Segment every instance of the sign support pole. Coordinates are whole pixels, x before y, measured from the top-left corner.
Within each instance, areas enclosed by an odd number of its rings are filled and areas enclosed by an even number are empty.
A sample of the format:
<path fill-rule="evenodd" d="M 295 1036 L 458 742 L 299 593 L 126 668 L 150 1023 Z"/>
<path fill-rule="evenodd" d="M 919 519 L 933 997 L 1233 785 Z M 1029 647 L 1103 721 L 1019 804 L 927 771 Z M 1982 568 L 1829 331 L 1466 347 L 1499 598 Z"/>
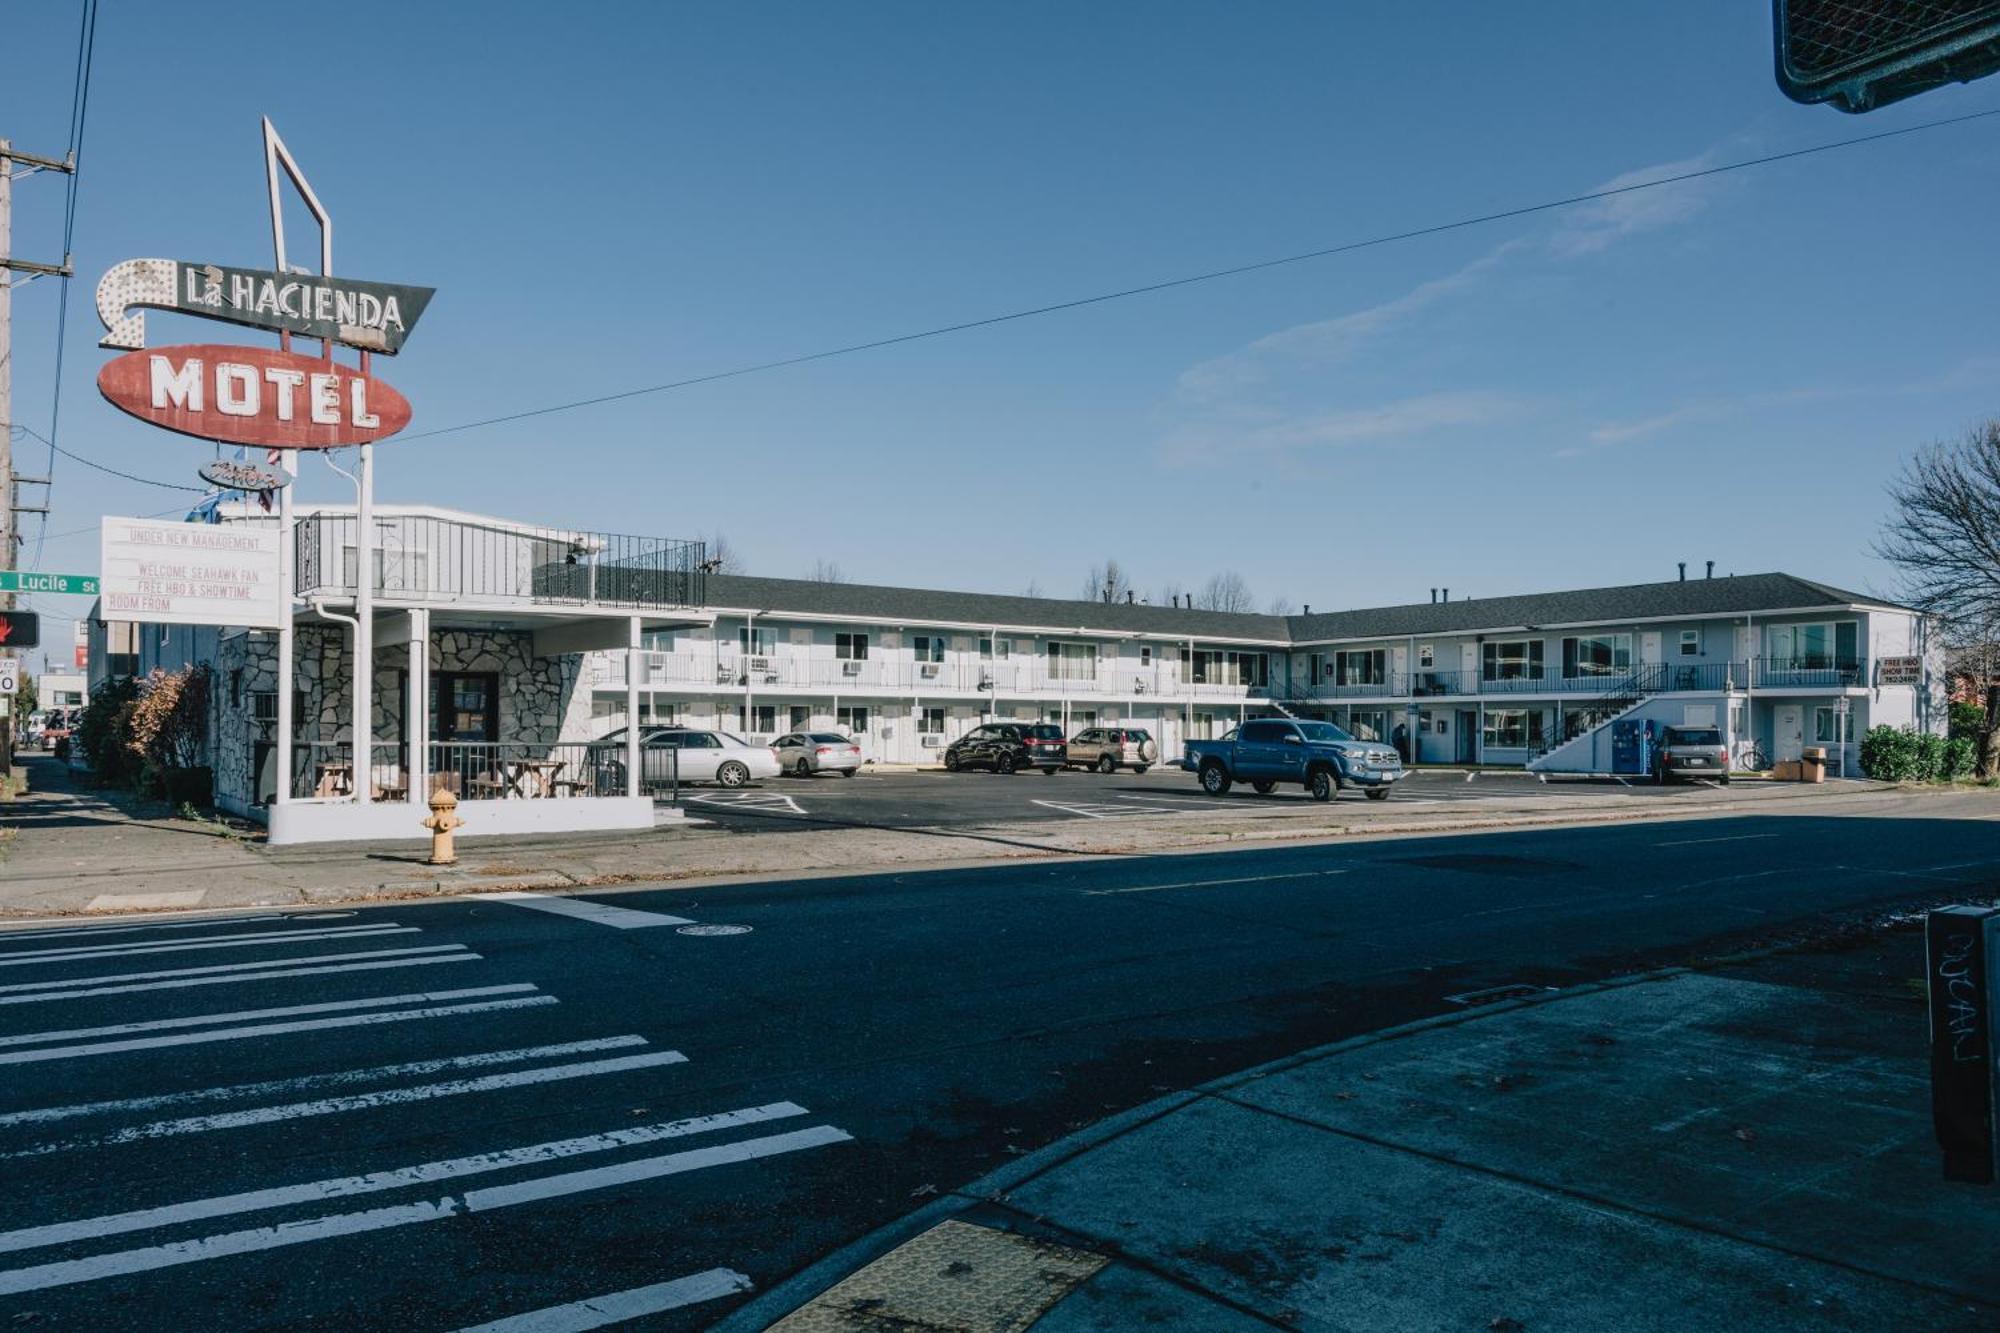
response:
<path fill-rule="evenodd" d="M 373 617 L 374 613 L 373 444 L 362 444 L 359 449 L 356 555 L 357 559 L 356 624 L 354 634 L 353 729 L 354 801 L 366 806 L 372 798 Z"/>
<path fill-rule="evenodd" d="M 280 541 L 278 594 L 280 618 L 277 641 L 276 782 L 273 799 L 275 804 L 289 804 L 293 798 L 294 770 L 293 766 L 295 639 L 294 605 L 295 519 L 292 485 L 280 489 L 279 510 Z M 297 477 L 297 453 L 286 450 L 280 464 L 289 475 Z"/>

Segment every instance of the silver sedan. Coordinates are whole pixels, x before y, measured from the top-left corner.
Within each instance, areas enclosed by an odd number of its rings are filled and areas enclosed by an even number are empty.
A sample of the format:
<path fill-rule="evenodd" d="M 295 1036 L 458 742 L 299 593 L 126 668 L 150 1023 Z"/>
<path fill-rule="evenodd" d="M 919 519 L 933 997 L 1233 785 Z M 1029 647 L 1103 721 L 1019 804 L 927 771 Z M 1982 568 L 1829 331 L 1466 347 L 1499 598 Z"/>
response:
<path fill-rule="evenodd" d="M 777 738 L 770 747 L 777 756 L 783 772 L 800 777 L 809 777 L 818 772 L 836 772 L 845 777 L 852 777 L 862 764 L 863 758 L 859 743 L 837 732 L 818 732 L 796 731 Z"/>

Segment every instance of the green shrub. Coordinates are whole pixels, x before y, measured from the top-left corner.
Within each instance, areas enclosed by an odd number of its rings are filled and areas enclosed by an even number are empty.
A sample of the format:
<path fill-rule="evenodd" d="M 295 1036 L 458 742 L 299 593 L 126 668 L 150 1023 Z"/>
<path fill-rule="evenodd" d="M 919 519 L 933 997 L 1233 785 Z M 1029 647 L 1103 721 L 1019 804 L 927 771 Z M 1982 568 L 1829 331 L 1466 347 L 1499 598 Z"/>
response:
<path fill-rule="evenodd" d="M 1913 769 L 1911 780 L 1927 783 L 1937 782 L 1943 778 L 1946 739 L 1931 732 L 1911 736 Z"/>
<path fill-rule="evenodd" d="M 132 714 L 138 694 L 138 682 L 129 676 L 107 680 L 93 692 L 74 734 L 74 745 L 79 748 L 97 780 L 105 785 L 128 785 L 138 774 L 138 757 L 130 747 Z"/>
<path fill-rule="evenodd" d="M 1967 736 L 1953 736 L 1946 741 L 1943 753 L 1943 771 L 1941 775 L 1947 781 L 1963 779 L 1972 775 L 1976 761 L 1976 740 Z"/>
<path fill-rule="evenodd" d="M 1873 779 L 1898 782 L 1936 782 L 1966 775 L 1972 771 L 1976 753 L 1975 742 L 1968 738 L 1947 739 L 1931 733 L 1920 733 L 1883 725 L 1870 729 L 1862 739 L 1859 756 L 1863 772 Z"/>
<path fill-rule="evenodd" d="M 1976 739 L 1983 729 L 1985 721 L 1985 710 L 1978 705 L 1967 703 L 1952 703 L 1950 707 L 1948 730 L 1948 737 L 1952 739 L 1965 738 Z"/>

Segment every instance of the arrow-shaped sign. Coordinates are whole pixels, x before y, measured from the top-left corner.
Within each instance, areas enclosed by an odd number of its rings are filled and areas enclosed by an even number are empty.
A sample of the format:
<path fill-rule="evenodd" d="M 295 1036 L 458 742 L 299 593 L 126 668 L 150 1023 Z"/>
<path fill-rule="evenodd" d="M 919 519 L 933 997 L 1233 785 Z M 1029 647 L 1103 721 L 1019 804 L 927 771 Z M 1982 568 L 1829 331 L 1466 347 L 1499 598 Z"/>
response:
<path fill-rule="evenodd" d="M 396 353 L 428 304 L 434 289 L 324 276 L 237 268 L 164 259 L 133 259 L 117 264 L 105 273 L 97 288 L 97 310 L 108 332 L 99 346 L 137 351 L 145 346 L 143 309 L 152 308 L 311 337 L 386 354 Z"/>

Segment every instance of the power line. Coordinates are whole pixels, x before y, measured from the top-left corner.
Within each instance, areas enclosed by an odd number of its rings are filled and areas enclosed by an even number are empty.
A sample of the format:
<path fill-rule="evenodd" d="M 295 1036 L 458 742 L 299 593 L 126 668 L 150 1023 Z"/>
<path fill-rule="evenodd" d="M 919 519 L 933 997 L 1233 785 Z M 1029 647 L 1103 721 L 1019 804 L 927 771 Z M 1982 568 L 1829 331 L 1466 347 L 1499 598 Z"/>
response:
<path fill-rule="evenodd" d="M 1611 187 L 1263 260 L 800 355 L 433 429 L 401 437 L 405 440 L 429 438 L 621 401 L 1086 307 L 1514 219 L 1690 181 L 1732 173 L 1993 117 L 2000 114 L 1996 108 L 1704 168 L 1621 186 Z"/>
<path fill-rule="evenodd" d="M 42 435 L 29 427 L 17 423 L 10 426 L 10 430 L 31 436 L 49 447 L 53 452 L 101 472 L 130 481 L 161 488 L 200 493 L 205 493 L 209 488 L 178 483 L 165 482 L 136 475 L 107 466 L 55 444 L 50 437 Z"/>

